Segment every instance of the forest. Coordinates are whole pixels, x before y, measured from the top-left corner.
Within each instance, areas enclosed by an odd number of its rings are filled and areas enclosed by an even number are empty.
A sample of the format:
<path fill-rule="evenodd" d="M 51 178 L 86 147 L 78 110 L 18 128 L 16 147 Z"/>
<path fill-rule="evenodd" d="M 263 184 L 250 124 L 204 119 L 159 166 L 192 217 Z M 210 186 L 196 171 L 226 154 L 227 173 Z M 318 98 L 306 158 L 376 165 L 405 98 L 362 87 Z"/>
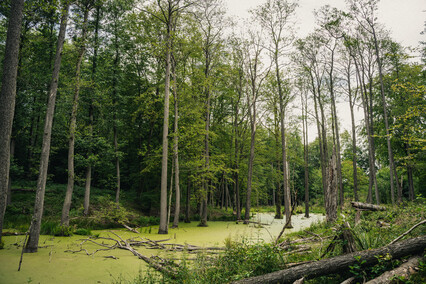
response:
<path fill-rule="evenodd" d="M 78 242 L 72 235 L 87 237 L 77 250 L 67 254 L 95 255 L 82 246 L 84 242 L 111 250 L 119 248 L 145 262 L 151 268 L 128 283 L 226 283 L 236 281 L 248 283 L 364 283 L 389 270 L 404 283 L 422 283 L 426 276 L 423 254 L 426 247 L 425 213 L 426 189 L 426 42 L 421 42 L 413 49 L 396 41 L 378 16 L 379 0 L 345 0 L 346 7 L 343 11 L 328 4 L 314 11 L 315 23 L 308 35 L 299 37 L 296 15 L 300 3 L 289 0 L 262 0 L 245 20 L 228 16 L 225 0 L 6 0 L 0 3 L 0 249 L 2 262 L 12 258 L 5 252 L 15 244 L 18 269 L 44 250 L 48 234 Z M 270 228 L 271 243 L 264 238 L 259 242 L 229 239 L 224 235 L 210 243 L 201 241 L 203 232 L 222 232 L 231 225 L 255 230 L 266 227 L 261 215 L 270 216 L 279 228 Z M 135 247 L 142 246 L 157 250 L 179 251 L 177 258 L 188 257 L 180 251 L 204 251 L 191 263 L 175 263 L 163 255 L 151 258 Z M 195 245 L 161 244 L 165 237 L 181 242 L 176 233 L 194 229 Z M 351 253 L 359 254 L 358 261 L 341 267 L 339 260 Z M 415 267 L 417 275 L 400 276 L 399 265 Z M 10 272 L 0 268 L 0 282 L 19 283 L 18 278 L 4 278 Z M 337 268 L 329 273 L 316 272 L 322 261 Z M 136 241 L 136 234 L 149 233 L 146 241 Z M 310 223 L 303 228 L 298 225 L 299 216 Z M 135 234 L 125 241 L 125 234 Z"/>

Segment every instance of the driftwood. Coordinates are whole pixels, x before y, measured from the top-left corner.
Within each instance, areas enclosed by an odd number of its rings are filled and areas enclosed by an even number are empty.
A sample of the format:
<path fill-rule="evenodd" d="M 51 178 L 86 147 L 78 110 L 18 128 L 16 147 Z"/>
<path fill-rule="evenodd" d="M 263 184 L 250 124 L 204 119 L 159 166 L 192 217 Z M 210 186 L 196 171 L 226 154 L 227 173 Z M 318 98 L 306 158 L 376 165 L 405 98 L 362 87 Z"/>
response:
<path fill-rule="evenodd" d="M 350 254 L 343 255 L 310 263 L 300 265 L 290 268 L 259 276 L 245 279 L 233 283 L 240 283 L 238 284 L 249 283 L 292 283 L 302 277 L 309 278 L 313 278 L 325 275 L 339 273 L 349 269 L 349 266 L 356 264 L 361 264 L 364 266 L 369 266 L 377 264 L 378 260 L 377 256 L 389 254 L 392 259 L 398 259 L 406 256 L 419 254 L 423 252 L 426 247 L 426 235 L 419 237 L 403 241 L 390 245 L 385 246 L 377 249 L 367 250 Z"/>
<path fill-rule="evenodd" d="M 124 227 L 128 230 L 137 234 L 141 233 L 139 232 L 134 228 L 131 228 L 131 227 L 123 223 L 122 222 L 123 227 Z"/>
<path fill-rule="evenodd" d="M 426 223 L 426 220 L 424 220 L 420 222 L 415 225 L 407 231 L 392 241 L 390 244 L 393 244 L 402 238 L 407 235 L 417 227 L 421 225 Z"/>
<path fill-rule="evenodd" d="M 376 211 L 385 211 L 386 209 L 386 207 L 376 205 L 367 203 L 355 202 L 351 202 L 352 206 L 357 209 L 365 210 Z"/>
<path fill-rule="evenodd" d="M 392 279 L 396 276 L 403 277 L 407 279 L 418 271 L 419 262 L 422 258 L 419 256 L 415 256 L 411 258 L 406 262 L 400 266 L 393 270 L 385 272 L 380 276 L 374 279 L 367 282 L 366 284 L 380 284 L 391 283 Z"/>

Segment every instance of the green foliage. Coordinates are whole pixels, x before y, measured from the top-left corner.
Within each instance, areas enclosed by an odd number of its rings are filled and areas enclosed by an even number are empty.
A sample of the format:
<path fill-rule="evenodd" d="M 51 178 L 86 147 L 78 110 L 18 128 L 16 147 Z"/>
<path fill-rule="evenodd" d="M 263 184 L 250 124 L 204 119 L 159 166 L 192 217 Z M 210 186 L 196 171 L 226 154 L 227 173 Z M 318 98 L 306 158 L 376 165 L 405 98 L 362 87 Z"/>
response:
<path fill-rule="evenodd" d="M 59 223 L 51 221 L 46 221 L 41 224 L 40 234 L 41 233 L 42 234 L 56 236 L 72 236 L 74 232 L 75 228 L 71 226 L 61 226 Z"/>
<path fill-rule="evenodd" d="M 84 235 L 88 236 L 92 235 L 92 233 L 90 229 L 80 228 L 76 229 L 73 233 L 76 235 Z"/>
<path fill-rule="evenodd" d="M 138 226 L 145 227 L 156 225 L 158 225 L 160 221 L 159 218 L 160 217 L 152 216 L 141 216 L 135 220 L 135 222 Z"/>
<path fill-rule="evenodd" d="M 248 277 L 260 275 L 278 270 L 284 268 L 284 260 L 275 246 L 270 244 L 264 243 L 251 244 L 244 240 L 241 242 L 228 243 L 229 247 L 224 254 L 215 259 L 210 260 L 203 256 L 198 257 L 194 265 L 194 269 L 185 268 L 177 282 L 194 283 L 221 283 L 233 281 Z"/>

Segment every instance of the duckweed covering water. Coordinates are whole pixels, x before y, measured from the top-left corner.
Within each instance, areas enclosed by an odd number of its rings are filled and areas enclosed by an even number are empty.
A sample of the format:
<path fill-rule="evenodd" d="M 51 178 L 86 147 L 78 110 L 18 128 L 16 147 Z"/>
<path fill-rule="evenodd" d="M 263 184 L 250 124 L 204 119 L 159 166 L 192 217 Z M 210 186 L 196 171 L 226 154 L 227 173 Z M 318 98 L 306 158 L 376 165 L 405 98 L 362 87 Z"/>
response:
<path fill-rule="evenodd" d="M 6 249 L 0 250 L 0 283 L 109 283 L 124 279 L 130 280 L 135 278 L 140 272 L 147 269 L 146 263 L 138 259 L 128 251 L 116 249 L 111 251 L 100 251 L 92 256 L 87 256 L 84 251 L 76 253 L 64 252 L 68 250 L 80 250 L 79 244 L 86 237 L 75 235 L 71 237 L 63 237 L 41 236 L 39 252 L 34 254 L 25 254 L 20 272 L 17 271 L 23 241 L 26 236 L 11 236 L 3 237 Z M 203 246 L 225 246 L 225 240 L 239 241 L 243 238 L 252 241 L 264 241 L 268 242 L 275 238 L 281 230 L 285 220 L 274 220 L 270 214 L 259 214 L 252 220 L 270 225 L 260 227 L 256 224 L 245 225 L 232 222 L 209 222 L 209 227 L 197 227 L 197 221 L 187 224 L 181 223 L 178 229 L 169 229 L 169 235 L 157 235 L 158 227 L 140 228 L 141 234 L 136 234 L 121 229 L 113 231 L 125 239 L 133 238 L 138 236 L 156 240 L 170 238 L 170 242 Z M 312 215 L 308 220 L 301 215 L 296 215 L 292 217 L 293 230 L 286 230 L 286 233 L 300 230 L 324 219 L 322 215 Z M 164 257 L 164 252 L 141 248 L 137 248 L 141 253 L 147 256 L 161 253 Z M 112 236 L 111 232 L 104 230 L 98 230 L 91 233 L 105 237 Z M 87 243 L 84 246 L 90 253 L 101 247 Z M 119 259 L 106 258 L 104 256 L 113 256 Z"/>

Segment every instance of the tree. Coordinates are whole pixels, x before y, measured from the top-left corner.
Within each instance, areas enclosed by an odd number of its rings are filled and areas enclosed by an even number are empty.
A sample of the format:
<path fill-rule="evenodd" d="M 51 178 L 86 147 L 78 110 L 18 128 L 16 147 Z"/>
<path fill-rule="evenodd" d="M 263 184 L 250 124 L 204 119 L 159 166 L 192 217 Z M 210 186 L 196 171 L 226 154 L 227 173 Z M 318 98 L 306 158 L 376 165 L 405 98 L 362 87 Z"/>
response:
<path fill-rule="evenodd" d="M 3 224 L 7 201 L 7 192 L 9 175 L 10 159 L 10 140 L 14 115 L 16 91 L 16 86 L 20 38 L 24 4 L 24 0 L 11 1 L 10 14 L 7 35 L 4 58 L 3 64 L 2 83 L 0 91 L 0 174 L 0 242 L 3 228 Z"/>
<path fill-rule="evenodd" d="M 62 14 L 57 46 L 54 66 L 48 99 L 48 104 L 46 114 L 44 130 L 42 150 L 41 154 L 39 175 L 37 183 L 37 187 L 33 218 L 31 223 L 29 237 L 27 242 L 25 245 L 25 252 L 36 252 L 38 249 L 38 243 L 44 204 L 44 199 L 47 177 L 50 151 L 53 120 L 58 86 L 59 74 L 61 65 L 62 53 L 66 32 L 70 2 L 68 1 L 64 1 L 62 9 Z"/>
<path fill-rule="evenodd" d="M 80 3 L 83 14 L 83 18 L 81 36 L 79 44 L 78 42 L 79 48 L 75 74 L 75 85 L 72 108 L 69 126 L 69 138 L 68 161 L 68 180 L 66 193 L 62 211 L 61 225 L 69 226 L 69 213 L 71 205 L 71 201 L 74 185 L 75 175 L 74 162 L 75 138 L 77 123 L 77 112 L 79 101 L 80 87 L 81 66 L 86 49 L 87 30 L 89 13 L 92 8 L 94 3 L 93 0 L 85 0 Z"/>
<path fill-rule="evenodd" d="M 216 61 L 220 51 L 222 43 L 221 35 L 225 26 L 224 11 L 220 0 L 203 0 L 198 3 L 199 10 L 196 14 L 196 19 L 201 30 L 203 58 L 204 84 L 203 92 L 205 96 L 205 123 L 204 154 L 205 163 L 204 168 L 206 177 L 203 183 L 203 190 L 201 204 L 201 218 L 199 226 L 207 226 L 207 209 L 208 197 L 210 189 L 210 183 L 211 181 L 209 177 L 211 173 L 210 164 L 210 135 L 211 113 L 211 103 L 213 92 L 214 78 L 212 77 L 212 73 L 215 68 L 217 63 Z"/>
<path fill-rule="evenodd" d="M 257 110 L 256 105 L 260 95 L 260 91 L 263 82 L 270 72 L 270 67 L 262 67 L 262 55 L 263 51 L 262 42 L 262 31 L 249 30 L 249 38 L 244 51 L 246 60 L 245 61 L 247 77 L 247 106 L 250 125 L 250 151 L 248 165 L 247 188 L 244 223 L 247 224 L 250 218 L 251 196 L 252 188 L 253 170 L 255 150 L 255 145 L 257 121 Z"/>
<path fill-rule="evenodd" d="M 385 97 L 383 79 L 382 60 L 380 55 L 376 27 L 377 26 L 375 13 L 378 7 L 378 0 L 369 1 L 351 0 L 348 2 L 351 9 L 354 13 L 357 20 L 360 25 L 364 30 L 372 35 L 376 59 L 379 73 L 380 91 L 382 102 L 385 127 L 386 133 L 388 153 L 390 171 L 391 173 L 390 178 L 392 202 L 394 204 L 394 176 L 396 181 L 398 190 L 398 203 L 402 203 L 402 192 L 398 182 L 398 175 L 395 166 L 391 142 L 391 137 L 389 131 L 388 114 L 387 105 Z"/>
<path fill-rule="evenodd" d="M 285 210 L 286 220 L 290 220 L 291 210 L 291 194 L 287 177 L 287 159 L 286 140 L 285 113 L 285 107 L 288 103 L 289 99 L 283 83 L 282 74 L 283 65 L 282 58 L 287 47 L 292 43 L 294 36 L 292 33 L 291 18 L 293 15 L 297 6 L 297 3 L 291 3 L 286 0 L 269 0 L 262 6 L 256 12 L 262 26 L 266 30 L 270 42 L 268 49 L 275 68 L 276 78 L 278 90 L 280 113 L 281 137 L 283 174 L 284 194 Z M 292 227 L 291 222 L 288 222 L 288 228 Z"/>

